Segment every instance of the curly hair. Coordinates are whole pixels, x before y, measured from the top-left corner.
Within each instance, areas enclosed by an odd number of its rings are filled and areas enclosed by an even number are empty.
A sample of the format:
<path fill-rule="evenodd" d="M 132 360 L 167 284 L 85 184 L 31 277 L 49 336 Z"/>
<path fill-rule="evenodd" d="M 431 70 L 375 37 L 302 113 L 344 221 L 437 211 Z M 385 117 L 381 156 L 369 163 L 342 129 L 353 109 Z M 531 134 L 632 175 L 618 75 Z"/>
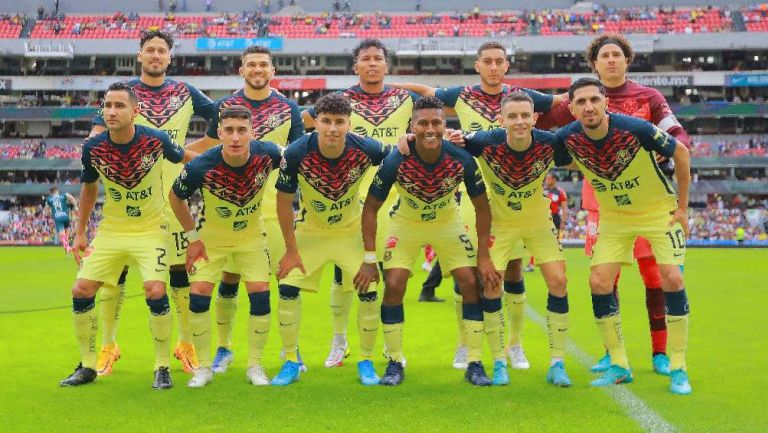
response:
<path fill-rule="evenodd" d="M 174 40 L 173 36 L 169 33 L 161 30 L 150 30 L 148 31 L 143 31 L 141 35 L 140 42 L 140 49 L 150 40 L 154 38 L 159 38 L 164 40 L 167 44 L 170 51 L 174 45 Z"/>
<path fill-rule="evenodd" d="M 614 44 L 620 47 L 627 60 L 627 65 L 631 64 L 635 54 L 630 43 L 625 36 L 618 34 L 605 34 L 596 38 L 590 43 L 585 52 L 585 61 L 589 64 L 593 71 L 595 71 L 594 65 L 597 59 L 600 49 L 604 46 L 610 44 Z"/>
<path fill-rule="evenodd" d="M 388 56 L 389 52 L 385 45 L 381 41 L 377 39 L 373 39 L 369 38 L 361 41 L 353 50 L 353 57 L 356 62 L 360 51 L 373 47 L 382 50 L 383 54 L 385 58 Z"/>
<path fill-rule="evenodd" d="M 331 93 L 320 98 L 315 105 L 315 111 L 318 116 L 322 113 L 340 115 L 351 115 L 352 111 L 352 106 L 348 99 L 339 93 Z"/>

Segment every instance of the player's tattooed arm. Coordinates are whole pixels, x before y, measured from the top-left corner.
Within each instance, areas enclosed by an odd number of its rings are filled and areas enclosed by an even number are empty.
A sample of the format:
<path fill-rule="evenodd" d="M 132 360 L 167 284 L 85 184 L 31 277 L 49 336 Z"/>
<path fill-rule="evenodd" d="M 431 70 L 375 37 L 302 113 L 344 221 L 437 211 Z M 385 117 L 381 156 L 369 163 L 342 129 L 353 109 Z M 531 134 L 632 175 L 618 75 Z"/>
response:
<path fill-rule="evenodd" d="M 357 290 L 361 293 L 366 293 L 370 284 L 379 281 L 378 265 L 375 258 L 375 245 L 377 226 L 377 215 L 384 202 L 370 193 L 369 193 L 364 204 L 362 214 L 362 233 L 364 246 L 365 256 L 358 272 L 354 277 L 353 282 Z M 367 256 L 373 253 L 371 257 Z"/>
<path fill-rule="evenodd" d="M 285 278 L 293 268 L 298 268 L 302 273 L 306 272 L 303 265 L 297 246 L 294 230 L 294 215 L 292 206 L 294 194 L 288 193 L 278 190 L 276 202 L 277 214 L 278 220 L 284 240 L 286 249 L 284 256 L 280 259 L 276 276 L 278 280 Z"/>
<path fill-rule="evenodd" d="M 77 264 L 80 265 L 82 258 L 82 254 L 88 246 L 88 242 L 86 234 L 90 217 L 95 205 L 98 194 L 98 180 L 82 183 L 80 195 L 80 204 L 77 216 L 77 223 L 74 241 L 72 247 L 73 256 Z"/>
<path fill-rule="evenodd" d="M 491 223 L 491 214 L 487 195 L 484 191 L 483 193 L 470 198 L 475 208 L 476 216 L 476 227 L 478 239 L 477 266 L 479 275 L 483 282 L 486 291 L 494 293 L 500 290 L 500 285 L 504 274 L 497 271 L 490 257 L 489 246 Z"/>
<path fill-rule="evenodd" d="M 690 172 L 690 156 L 688 148 L 680 141 L 676 139 L 676 147 L 672 159 L 675 164 L 675 178 L 678 185 L 678 204 L 677 208 L 673 213 L 670 225 L 679 222 L 683 228 L 687 237 L 689 233 L 688 220 L 688 209 L 689 189 L 691 177 Z"/>

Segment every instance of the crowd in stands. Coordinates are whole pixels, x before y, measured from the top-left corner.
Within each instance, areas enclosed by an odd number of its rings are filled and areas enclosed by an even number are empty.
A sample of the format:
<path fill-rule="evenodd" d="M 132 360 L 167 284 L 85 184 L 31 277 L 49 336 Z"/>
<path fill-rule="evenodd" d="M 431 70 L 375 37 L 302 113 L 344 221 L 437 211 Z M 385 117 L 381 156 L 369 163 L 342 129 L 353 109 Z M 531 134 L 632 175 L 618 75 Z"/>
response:
<path fill-rule="evenodd" d="M 734 156 L 766 156 L 768 153 L 768 136 L 753 136 L 747 141 L 727 141 L 722 139 L 712 143 L 694 138 L 691 139 L 691 155 L 694 157 Z"/>
<path fill-rule="evenodd" d="M 51 216 L 51 211 L 42 205 L 34 205 L 18 206 L 10 209 L 6 217 L 0 220 L 0 243 L 17 242 L 25 241 L 30 244 L 37 245 L 55 242 L 55 225 Z M 89 223 L 87 234 L 90 240 L 95 233 L 98 222 L 101 218 L 101 206 L 98 204 Z M 76 219 L 72 218 L 69 233 L 73 233 Z"/>
<path fill-rule="evenodd" d="M 0 143 L 0 159 L 31 159 L 36 158 L 59 159 L 76 159 L 80 158 L 82 147 L 80 143 L 65 144 L 54 146 L 48 146 L 44 139 L 25 139 L 18 143 Z"/>

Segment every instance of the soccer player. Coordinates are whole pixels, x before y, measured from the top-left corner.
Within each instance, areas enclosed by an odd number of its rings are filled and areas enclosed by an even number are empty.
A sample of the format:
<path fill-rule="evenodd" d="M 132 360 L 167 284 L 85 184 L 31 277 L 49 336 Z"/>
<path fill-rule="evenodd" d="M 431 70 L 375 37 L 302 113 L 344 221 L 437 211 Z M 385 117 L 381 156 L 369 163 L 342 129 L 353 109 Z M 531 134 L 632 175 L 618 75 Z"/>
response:
<path fill-rule="evenodd" d="M 171 54 L 174 43 L 173 37 L 164 31 L 152 30 L 143 33 L 139 43 L 138 61 L 141 65 L 141 76 L 128 82 L 138 99 L 139 112 L 135 124 L 163 130 L 177 143 L 184 145 L 190 121 L 193 115 L 198 115 L 210 120 L 215 114 L 215 109 L 212 101 L 200 91 L 189 84 L 168 79 L 166 73 L 171 61 Z M 165 212 L 169 220 L 169 235 L 171 242 L 166 259 L 169 269 L 170 292 L 176 310 L 179 330 L 178 341 L 173 354 L 181 361 L 184 372 L 190 372 L 198 365 L 189 326 L 189 282 L 184 267 L 186 248 L 189 242 L 182 227 L 173 216 L 167 202 Z M 103 321 L 102 346 L 99 356 L 97 371 L 100 376 L 110 374 L 114 364 L 120 357 L 120 350 L 116 340 L 116 333 L 121 306 L 125 295 L 124 283 L 125 273 L 120 278 L 117 285 L 105 284 L 102 290 L 100 313 Z M 167 198 L 173 182 L 183 168 L 181 164 L 162 163 L 163 171 L 163 199 Z M 91 136 L 103 132 L 107 126 L 104 117 L 100 112 L 94 119 Z"/>
<path fill-rule="evenodd" d="M 591 385 L 600 386 L 633 381 L 624 345 L 618 303 L 613 293 L 613 284 L 622 264 L 627 261 L 637 237 L 641 236 L 648 240 L 658 263 L 666 307 L 666 323 L 669 335 L 671 391 L 676 394 L 690 394 L 691 388 L 686 370 L 687 335 L 689 306 L 680 267 L 684 262 L 688 220 L 687 209 L 690 178 L 689 152 L 685 145 L 649 122 L 620 114 L 607 113 L 606 91 L 601 82 L 593 78 L 582 78 L 573 83 L 569 89 L 570 109 L 576 121 L 557 131 L 558 142 L 568 150 L 589 183 L 594 187 L 601 214 L 599 237 L 593 247 L 590 278 L 594 315 L 613 364 Z M 656 162 L 655 153 L 674 160 L 678 194 L 674 190 Z"/>
<path fill-rule="evenodd" d="M 414 101 L 418 99 L 418 95 L 403 89 L 391 87 L 384 83 L 388 70 L 387 58 L 388 51 L 381 41 L 374 39 L 364 39 L 353 50 L 353 69 L 359 78 L 360 83 L 340 92 L 350 100 L 353 110 L 350 118 L 352 132 L 392 145 L 407 131 Z M 331 306 L 334 337 L 325 365 L 328 368 L 342 365 L 344 360 L 350 353 L 347 341 L 348 318 L 353 298 L 353 293 L 342 290 L 342 274 L 336 267 L 331 291 Z M 373 171 L 365 175 L 360 189 L 361 195 L 360 200 L 364 200 L 374 175 Z M 316 123 L 314 110 L 310 109 L 302 113 L 306 128 L 314 127 Z M 380 216 L 379 225 L 384 226 L 389 220 L 383 212 Z M 380 253 L 387 230 L 383 230 L 378 244 Z M 388 208 L 394 203 L 395 197 L 393 193 L 384 205 Z"/>
<path fill-rule="evenodd" d="M 472 132 L 465 136 L 465 150 L 479 159 L 483 177 L 491 189 L 490 202 L 493 224 L 491 231 L 490 253 L 496 269 L 502 274 L 520 241 L 535 256 L 549 291 L 547 303 L 547 330 L 551 355 L 550 368 L 546 377 L 547 382 L 564 387 L 572 385 L 564 369 L 565 341 L 569 324 L 565 264 L 564 258 L 550 211 L 550 201 L 542 192 L 543 178 L 553 176 L 547 171 L 555 165 L 562 166 L 571 164 L 572 159 L 565 150 L 558 146 L 555 135 L 549 132 L 533 129 L 537 117 L 533 100 L 526 92 L 516 91 L 502 98 L 500 120 L 502 128 L 486 131 Z M 493 378 L 493 384 L 509 384 L 509 378 L 504 360 L 495 360 Z M 501 298 L 487 297 L 483 301 L 485 311 L 499 311 L 501 307 Z M 491 287 L 487 290 L 502 294 L 499 287 Z M 491 326 L 501 326 L 500 321 Z M 486 326 L 491 325 L 486 319 Z"/>
<path fill-rule="evenodd" d="M 56 233 L 55 241 L 61 243 L 67 255 L 70 251 L 69 235 L 70 219 L 70 212 L 77 212 L 77 200 L 70 193 L 60 194 L 58 187 L 55 186 L 50 189 L 50 195 L 45 199 L 44 203 L 51 209 L 51 213 L 54 221 Z"/>
<path fill-rule="evenodd" d="M 568 212 L 567 195 L 565 190 L 557 185 L 557 178 L 554 172 L 548 172 L 544 179 L 544 194 L 550 201 L 550 214 L 553 225 L 557 231 L 558 239 L 561 239 L 565 229 L 568 216 Z M 531 273 L 535 264 L 534 256 L 532 255 L 528 264 L 524 270 Z"/>
<path fill-rule="evenodd" d="M 338 92 L 321 98 L 314 107 L 317 117 L 315 121 L 316 131 L 290 144 L 285 150 L 277 184 L 277 213 L 285 243 L 286 253 L 279 262 L 278 273 L 280 299 L 278 303 L 279 324 L 286 361 L 278 375 L 272 380 L 273 385 L 288 385 L 299 378 L 298 337 L 300 318 L 300 291 L 317 291 L 324 264 L 333 263 L 345 274 L 352 276 L 358 269 L 360 257 L 364 257 L 360 232 L 360 203 L 358 195 L 364 174 L 369 167 L 380 164 L 390 149 L 370 138 L 349 133 L 352 110 L 350 101 Z M 359 377 L 363 385 L 375 385 L 380 382 L 372 361 L 373 351 L 380 321 L 379 301 L 375 285 L 358 286 L 358 326 L 360 345 Z M 301 208 L 294 222 L 292 202 L 298 188 L 301 192 Z M 352 278 L 345 278 L 342 289 L 346 293 L 354 293 Z M 376 254 L 365 258 L 376 263 Z"/>
<path fill-rule="evenodd" d="M 247 107 L 252 113 L 253 139 L 272 142 L 283 148 L 303 135 L 304 127 L 298 105 L 270 87 L 270 82 L 276 73 L 270 49 L 260 46 L 250 46 L 244 50 L 241 56 L 242 65 L 238 71 L 244 82 L 244 87 L 231 95 L 216 101 L 217 112 L 221 112 L 229 106 L 237 105 Z M 218 345 L 212 366 L 214 373 L 224 373 L 233 359 L 231 347 L 231 338 L 236 308 L 236 301 L 241 271 L 229 260 L 224 268 L 216 300 L 216 315 L 218 335 Z M 262 218 L 267 236 L 272 272 L 276 272 L 277 261 L 284 253 L 284 243 L 279 234 L 280 230 L 275 211 L 276 191 L 274 186 L 278 171 L 274 171 L 266 186 L 262 203 Z M 202 152 L 219 143 L 218 126 L 218 119 L 215 115 L 210 123 L 206 136 L 188 146 L 191 150 Z"/>
<path fill-rule="evenodd" d="M 190 243 L 187 253 L 187 270 L 191 278 L 190 312 L 190 324 L 199 362 L 188 387 L 203 387 L 213 380 L 210 349 L 211 331 L 210 305 L 212 291 L 226 261 L 230 260 L 242 273 L 250 302 L 250 311 L 248 331 L 249 355 L 246 377 L 254 385 L 269 385 L 269 380 L 260 362 L 270 329 L 270 310 L 269 293 L 270 261 L 264 229 L 261 218 L 261 205 L 270 173 L 279 167 L 281 156 L 281 149 L 274 143 L 251 140 L 253 132 L 251 112 L 247 107 L 233 105 L 222 110 L 218 122 L 218 134 L 223 144 L 209 150 L 188 164 L 175 181 L 169 200 L 176 216 L 186 231 Z M 208 212 L 201 218 L 198 231 L 186 201 L 198 190 L 202 191 L 204 205 Z"/>
<path fill-rule="evenodd" d="M 437 96 L 446 106 L 454 109 L 459 119 L 461 128 L 466 131 L 490 130 L 499 127 L 498 119 L 502 97 L 515 91 L 523 91 L 530 95 L 534 102 L 534 111 L 544 112 L 560 104 L 562 97 L 549 95 L 535 91 L 505 84 L 504 79 L 510 65 L 505 47 L 497 42 L 485 42 L 478 47 L 475 69 L 480 78 L 480 83 L 475 85 L 437 88 L 416 84 L 395 84 L 425 96 Z M 530 366 L 523 349 L 521 336 L 524 319 L 525 297 L 525 289 L 522 273 L 522 257 L 526 254 L 520 243 L 507 267 L 504 289 L 504 295 L 510 320 L 510 333 L 507 352 L 513 368 L 527 370 Z M 454 283 L 456 313 L 459 339 L 453 365 L 460 370 L 466 368 L 466 346 L 463 340 L 462 300 L 457 287 Z M 433 268 L 424 284 L 420 298 L 425 300 L 433 298 L 435 289 L 442 281 L 442 272 L 438 262 Z M 503 339 L 496 336 L 494 332 L 504 332 L 504 327 L 488 334 L 492 352 L 497 359 L 505 359 Z M 471 228 L 473 211 L 468 200 L 464 200 L 460 204 L 462 215 L 470 227 L 469 232 L 475 231 Z"/>
<path fill-rule="evenodd" d="M 592 40 L 585 53 L 586 60 L 606 87 L 609 111 L 628 115 L 649 121 L 687 146 L 689 138 L 669 107 L 665 99 L 658 90 L 639 84 L 627 78 L 626 72 L 634 57 L 634 52 L 628 40 L 623 35 L 602 35 Z M 633 253 L 646 289 L 646 301 L 652 345 L 652 362 L 654 371 L 663 375 L 668 375 L 670 370 L 670 362 L 666 353 L 667 339 L 667 330 L 665 322 L 665 298 L 661 289 L 661 278 L 656 259 L 648 241 L 642 237 L 637 237 Z M 588 182 L 584 182 L 582 190 L 582 207 L 587 210 L 587 233 L 585 249 L 588 256 L 592 255 L 592 247 L 597 238 L 599 219 L 599 208 L 593 188 Z M 569 102 L 566 98 L 561 105 L 540 117 L 538 127 L 562 126 L 575 120 L 569 109 Z M 592 368 L 592 372 L 604 372 L 612 363 L 607 354 Z M 618 280 L 613 294 L 618 298 Z M 665 157 L 657 155 L 660 163 L 665 162 Z"/>
<path fill-rule="evenodd" d="M 385 292 L 381 313 L 388 366 L 380 383 L 384 385 L 397 386 L 403 381 L 402 347 L 404 316 L 403 299 L 412 264 L 425 244 L 431 245 L 442 259 L 444 268 L 452 273 L 464 298 L 463 311 L 465 338 L 469 351 L 465 378 L 474 385 L 483 386 L 492 384 L 481 363 L 482 344 L 484 331 L 483 313 L 477 276 L 478 270 L 487 288 L 497 287 L 501 279 L 494 269 L 488 252 L 491 217 L 483 180 L 475 161 L 469 154 L 443 139 L 445 124 L 442 101 L 434 97 L 424 97 L 414 104 L 411 126 L 415 139 L 407 156 L 399 152 L 391 153 L 378 170 L 364 206 L 362 219 L 365 259 L 354 281 L 359 289 L 379 279 L 377 264 L 373 260 L 377 230 L 377 214 L 394 185 L 399 193 L 398 203 L 393 211 L 384 254 Z M 474 246 L 460 215 L 454 194 L 461 182 L 465 184 L 468 195 L 475 205 L 478 248 Z"/>
<path fill-rule="evenodd" d="M 177 163 L 191 159 L 195 155 L 175 144 L 165 132 L 134 124 L 134 119 L 139 113 L 138 99 L 130 83 L 118 82 L 109 86 L 104 98 L 103 117 L 108 130 L 86 140 L 83 146 L 80 205 L 77 228 L 73 246 L 74 258 L 81 266 L 72 289 L 75 333 L 80 346 L 81 362 L 72 375 L 60 382 L 61 386 L 76 386 L 95 381 L 97 360 L 96 343 L 98 320 L 94 307 L 96 293 L 103 284 L 116 284 L 127 261 L 135 262 L 141 272 L 147 304 L 150 310 L 150 325 L 155 347 L 155 375 L 153 388 L 163 389 L 172 387 L 169 368 L 171 329 L 171 319 L 165 281 L 169 242 L 162 190 L 162 159 Z M 99 177 L 105 186 L 105 203 L 98 233 L 89 246 L 86 234 L 89 219 L 97 198 Z"/>

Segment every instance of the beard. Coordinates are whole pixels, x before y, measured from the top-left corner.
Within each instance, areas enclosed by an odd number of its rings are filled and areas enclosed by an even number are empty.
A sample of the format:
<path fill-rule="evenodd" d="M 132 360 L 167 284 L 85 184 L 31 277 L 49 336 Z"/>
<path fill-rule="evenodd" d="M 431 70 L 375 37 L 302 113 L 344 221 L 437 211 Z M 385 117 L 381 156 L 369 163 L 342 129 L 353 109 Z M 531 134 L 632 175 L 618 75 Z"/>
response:
<path fill-rule="evenodd" d="M 146 66 L 142 66 L 142 74 L 144 74 L 148 75 L 152 77 L 160 77 L 165 75 L 167 71 L 168 67 L 167 66 L 156 71 L 151 69 L 150 68 L 149 66 L 145 67 Z"/>
<path fill-rule="evenodd" d="M 245 80 L 246 85 L 251 88 L 255 90 L 261 90 L 269 86 L 270 82 L 269 80 L 264 80 L 263 84 L 262 85 L 258 85 L 258 84 L 255 80 L 253 81 L 249 80 Z"/>

